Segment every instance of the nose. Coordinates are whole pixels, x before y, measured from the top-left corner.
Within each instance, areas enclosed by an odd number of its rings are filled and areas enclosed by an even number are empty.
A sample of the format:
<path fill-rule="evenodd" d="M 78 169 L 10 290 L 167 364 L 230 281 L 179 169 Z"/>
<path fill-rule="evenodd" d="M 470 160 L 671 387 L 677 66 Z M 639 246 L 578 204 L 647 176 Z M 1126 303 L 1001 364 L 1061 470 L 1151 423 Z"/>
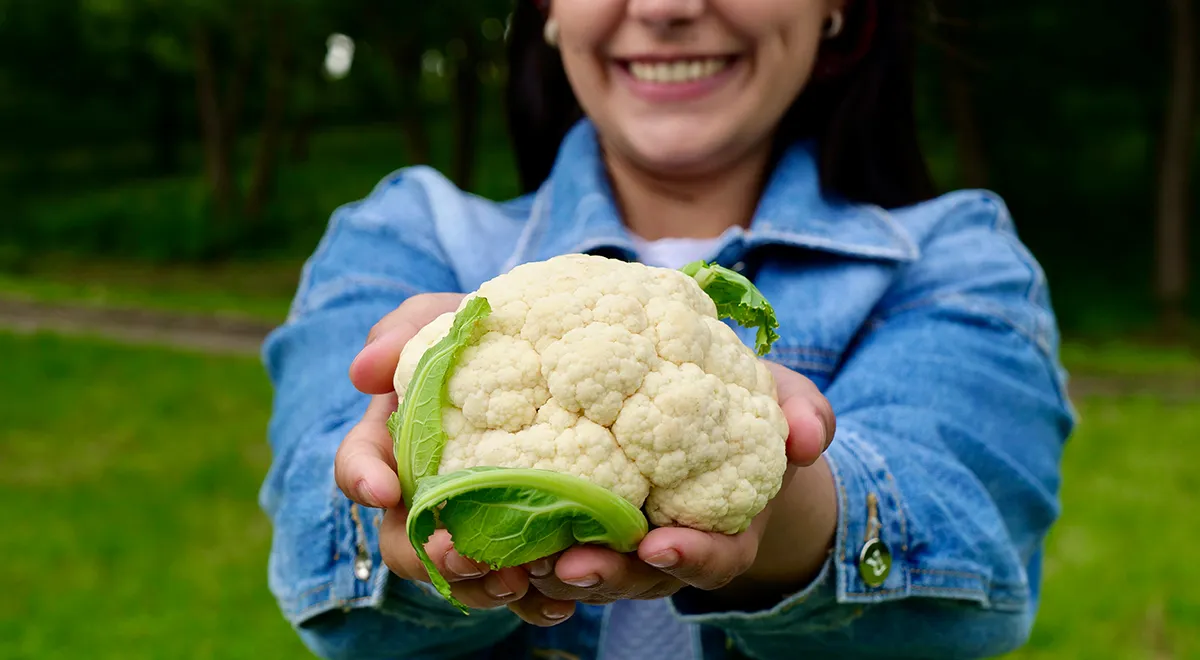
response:
<path fill-rule="evenodd" d="M 698 18 L 704 11 L 707 0 L 629 0 L 627 7 L 627 13 L 630 18 L 641 21 L 658 30 L 664 30 L 681 26 Z"/>

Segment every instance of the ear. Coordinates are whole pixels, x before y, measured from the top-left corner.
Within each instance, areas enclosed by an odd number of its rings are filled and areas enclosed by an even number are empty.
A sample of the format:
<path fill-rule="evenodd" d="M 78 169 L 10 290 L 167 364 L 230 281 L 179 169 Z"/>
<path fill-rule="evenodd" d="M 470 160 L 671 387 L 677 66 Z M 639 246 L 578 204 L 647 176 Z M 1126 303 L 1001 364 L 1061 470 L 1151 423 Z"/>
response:
<path fill-rule="evenodd" d="M 877 21 L 877 3 L 881 0 L 829 0 L 830 17 L 841 15 L 841 29 L 836 29 L 836 17 L 826 24 L 825 43 L 821 49 L 815 73 L 817 79 L 829 79 L 837 77 L 854 66 L 867 55 L 873 45 Z"/>

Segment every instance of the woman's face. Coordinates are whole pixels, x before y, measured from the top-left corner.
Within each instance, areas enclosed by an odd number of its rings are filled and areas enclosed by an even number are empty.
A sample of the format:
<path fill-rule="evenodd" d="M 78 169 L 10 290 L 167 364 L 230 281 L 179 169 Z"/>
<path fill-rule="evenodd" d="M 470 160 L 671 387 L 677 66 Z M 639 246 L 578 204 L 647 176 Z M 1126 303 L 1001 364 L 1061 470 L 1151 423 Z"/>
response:
<path fill-rule="evenodd" d="M 813 69 L 827 19 L 845 0 L 551 0 L 550 17 L 558 22 L 562 61 L 580 104 L 598 129 L 607 149 L 640 167 L 664 176 L 704 173 L 727 166 L 768 143 L 776 124 L 807 82 Z"/>

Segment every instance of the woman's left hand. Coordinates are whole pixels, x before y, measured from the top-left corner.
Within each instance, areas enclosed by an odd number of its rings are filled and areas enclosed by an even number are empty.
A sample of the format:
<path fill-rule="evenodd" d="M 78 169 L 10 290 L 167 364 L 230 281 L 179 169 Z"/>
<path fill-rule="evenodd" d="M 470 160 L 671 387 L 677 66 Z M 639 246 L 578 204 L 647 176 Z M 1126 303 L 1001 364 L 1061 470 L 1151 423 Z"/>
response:
<path fill-rule="evenodd" d="M 780 365 L 768 363 L 776 379 L 779 401 L 790 428 L 787 446 L 789 466 L 779 493 L 743 534 L 730 535 L 673 527 L 655 528 L 643 539 L 635 553 L 623 554 L 596 546 L 575 546 L 556 556 L 526 564 L 531 588 L 524 598 L 507 606 L 529 624 L 548 627 L 562 622 L 574 612 L 575 603 L 602 604 L 625 599 L 655 599 L 669 596 L 688 586 L 705 591 L 726 590 L 735 597 L 752 597 L 756 591 L 783 593 L 803 586 L 812 579 L 823 563 L 833 536 L 836 511 L 832 478 L 822 455 L 834 436 L 836 421 L 830 404 L 811 381 Z"/>

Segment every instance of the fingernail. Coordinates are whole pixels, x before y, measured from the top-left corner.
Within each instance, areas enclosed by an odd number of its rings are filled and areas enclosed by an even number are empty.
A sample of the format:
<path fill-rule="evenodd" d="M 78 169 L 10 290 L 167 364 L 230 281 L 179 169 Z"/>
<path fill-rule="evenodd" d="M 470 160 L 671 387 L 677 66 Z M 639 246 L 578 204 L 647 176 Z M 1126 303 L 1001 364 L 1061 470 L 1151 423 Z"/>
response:
<path fill-rule="evenodd" d="M 564 619 L 569 615 L 569 611 L 564 611 L 555 606 L 552 605 L 544 607 L 543 614 L 544 618 L 555 621 Z"/>
<path fill-rule="evenodd" d="M 674 549 L 669 549 L 651 556 L 646 559 L 646 563 L 657 568 L 669 568 L 675 566 L 679 561 L 679 555 Z"/>
<path fill-rule="evenodd" d="M 589 588 L 597 585 L 600 581 L 599 576 L 593 574 L 572 580 L 563 580 L 563 582 L 572 586 L 583 588 Z"/>
<path fill-rule="evenodd" d="M 550 559 L 544 558 L 536 561 L 530 564 L 529 571 L 531 576 L 540 578 L 548 575 L 554 570 L 554 565 Z"/>
<path fill-rule="evenodd" d="M 380 508 L 379 502 L 370 487 L 366 479 L 360 479 L 356 485 L 356 491 L 362 503 L 368 506 Z"/>
<path fill-rule="evenodd" d="M 491 597 L 497 600 L 502 600 L 511 597 L 514 593 L 500 578 L 498 574 L 492 574 L 485 579 L 485 592 Z"/>
<path fill-rule="evenodd" d="M 455 550 L 451 549 L 446 553 L 444 562 L 447 567 L 458 576 L 465 578 L 477 577 L 485 574 L 479 567 L 464 557 Z"/>

